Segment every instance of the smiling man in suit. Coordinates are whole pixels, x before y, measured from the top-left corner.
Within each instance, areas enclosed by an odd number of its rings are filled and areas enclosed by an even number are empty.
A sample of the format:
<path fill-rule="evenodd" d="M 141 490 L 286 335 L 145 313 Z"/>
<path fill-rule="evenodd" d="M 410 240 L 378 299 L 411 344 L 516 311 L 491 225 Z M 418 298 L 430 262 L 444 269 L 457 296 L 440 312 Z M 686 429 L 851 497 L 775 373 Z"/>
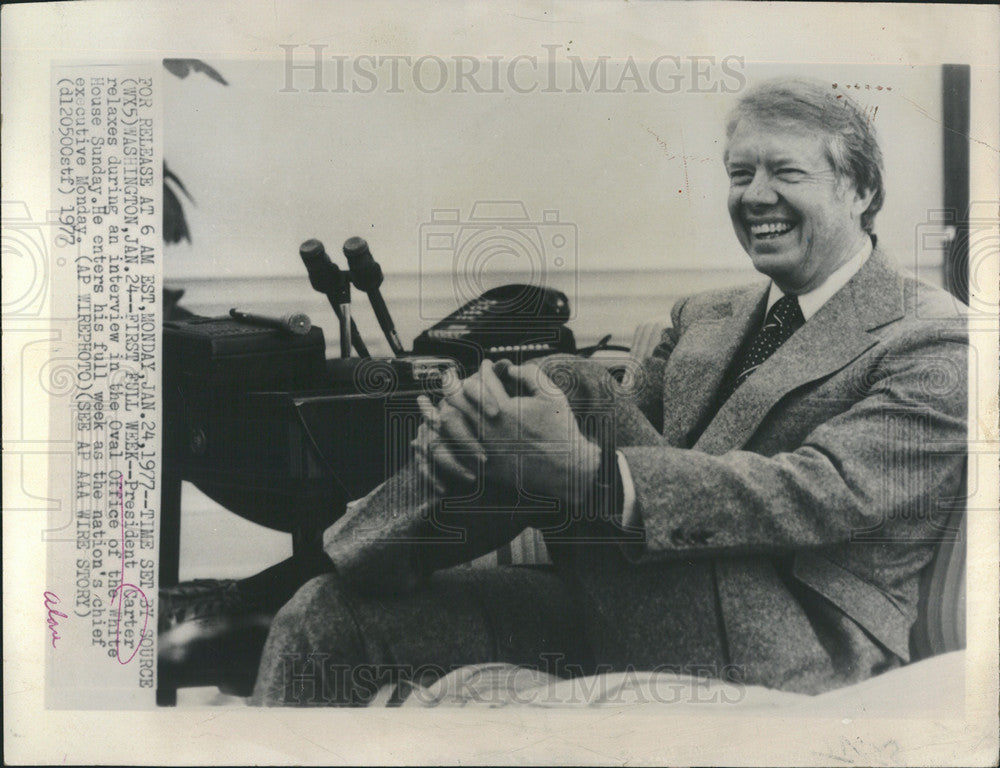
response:
<path fill-rule="evenodd" d="M 859 107 L 822 84 L 783 79 L 764 83 L 741 98 L 730 118 L 724 162 L 730 181 L 728 212 L 740 243 L 765 279 L 748 286 L 696 295 L 678 302 L 658 347 L 618 381 L 598 362 L 559 356 L 531 365 L 488 364 L 436 407 L 427 402 L 413 462 L 351 508 L 326 534 L 326 550 L 337 571 L 305 586 L 276 618 L 258 677 L 257 701 L 309 703 L 363 701 L 359 686 L 332 673 L 356 665 L 428 669 L 489 660 L 533 665 L 557 655 L 562 675 L 605 669 L 671 669 L 811 694 L 866 678 L 909 661 L 908 634 L 915 619 L 918 575 L 931 558 L 943 503 L 959 495 L 966 437 L 967 345 L 963 315 L 949 295 L 901 275 L 875 243 L 874 221 L 884 198 L 881 155 L 871 124 Z M 553 568 L 448 569 L 511 539 L 528 524 L 543 529 Z"/>

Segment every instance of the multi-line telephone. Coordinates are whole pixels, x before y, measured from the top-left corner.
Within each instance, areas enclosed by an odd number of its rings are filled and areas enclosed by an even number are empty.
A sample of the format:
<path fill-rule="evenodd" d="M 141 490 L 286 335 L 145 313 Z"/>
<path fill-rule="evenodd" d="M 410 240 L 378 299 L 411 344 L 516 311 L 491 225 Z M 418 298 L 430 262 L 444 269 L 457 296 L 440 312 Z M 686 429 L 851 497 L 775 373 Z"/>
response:
<path fill-rule="evenodd" d="M 572 331 L 565 326 L 570 316 L 569 302 L 565 294 L 557 290 L 522 284 L 510 284 L 490 289 L 420 334 L 414 341 L 413 354 L 434 355 L 453 358 L 466 367 L 484 358 L 493 359 L 507 358 L 523 360 L 559 352 L 576 352 Z"/>

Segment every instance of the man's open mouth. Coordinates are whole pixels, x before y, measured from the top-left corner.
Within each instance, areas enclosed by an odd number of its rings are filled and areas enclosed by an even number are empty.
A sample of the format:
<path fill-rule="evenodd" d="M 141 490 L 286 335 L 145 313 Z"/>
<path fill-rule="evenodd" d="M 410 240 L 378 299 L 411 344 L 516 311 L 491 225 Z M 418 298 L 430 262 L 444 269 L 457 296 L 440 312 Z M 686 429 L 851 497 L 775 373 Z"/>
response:
<path fill-rule="evenodd" d="M 754 239 L 762 240 L 775 239 L 791 232 L 796 226 L 794 222 L 788 221 L 773 221 L 748 224 L 749 230 Z"/>

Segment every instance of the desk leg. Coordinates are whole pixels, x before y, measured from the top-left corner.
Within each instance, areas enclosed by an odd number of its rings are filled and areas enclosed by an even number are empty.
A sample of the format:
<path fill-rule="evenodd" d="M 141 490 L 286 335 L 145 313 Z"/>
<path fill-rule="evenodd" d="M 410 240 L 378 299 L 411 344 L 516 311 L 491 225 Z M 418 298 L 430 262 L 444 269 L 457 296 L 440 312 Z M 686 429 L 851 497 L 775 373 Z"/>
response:
<path fill-rule="evenodd" d="M 179 583 L 181 481 L 180 474 L 169 470 L 164 470 L 162 478 L 159 555 L 159 588 L 175 586 Z"/>
<path fill-rule="evenodd" d="M 180 473 L 165 469 L 162 475 L 159 557 L 159 588 L 175 586 L 179 581 L 181 479 Z M 177 699 L 177 688 L 173 681 L 165 679 L 158 669 L 156 703 L 160 706 L 175 706 Z"/>

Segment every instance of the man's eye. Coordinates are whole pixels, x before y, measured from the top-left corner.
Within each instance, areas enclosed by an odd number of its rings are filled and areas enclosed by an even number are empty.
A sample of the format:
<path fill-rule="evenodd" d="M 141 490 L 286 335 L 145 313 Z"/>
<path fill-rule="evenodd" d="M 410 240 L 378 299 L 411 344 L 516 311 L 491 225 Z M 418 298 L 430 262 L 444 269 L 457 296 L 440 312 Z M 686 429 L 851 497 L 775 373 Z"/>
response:
<path fill-rule="evenodd" d="M 805 172 L 797 168 L 782 168 L 777 171 L 778 176 L 785 180 L 794 180 L 802 177 Z"/>
<path fill-rule="evenodd" d="M 734 170 L 729 173 L 730 180 L 732 184 L 748 184 L 752 178 L 752 173 L 740 170 Z"/>

